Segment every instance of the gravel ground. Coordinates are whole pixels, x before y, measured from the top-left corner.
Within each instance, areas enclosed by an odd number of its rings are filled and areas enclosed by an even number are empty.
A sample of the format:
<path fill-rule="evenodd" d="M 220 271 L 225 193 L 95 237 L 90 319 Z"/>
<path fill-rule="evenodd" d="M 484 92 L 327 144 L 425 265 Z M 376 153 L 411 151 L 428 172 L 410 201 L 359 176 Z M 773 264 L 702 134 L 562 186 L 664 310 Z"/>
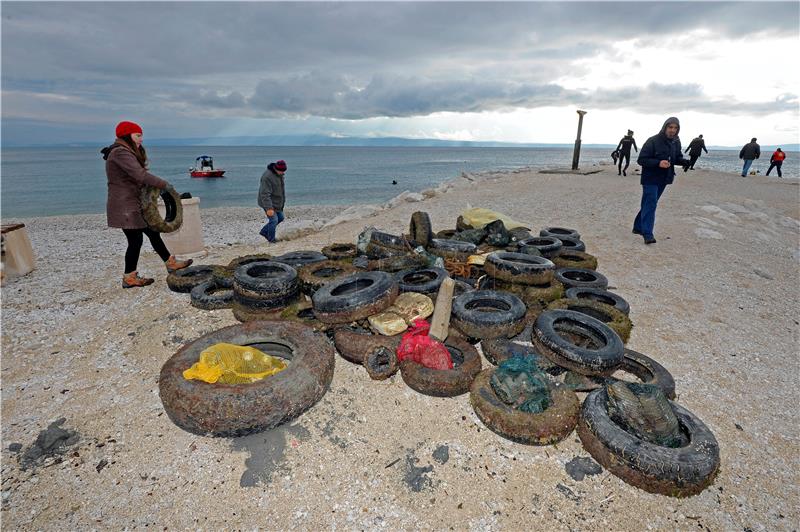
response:
<path fill-rule="evenodd" d="M 158 281 L 145 289 L 120 289 L 124 237 L 119 230 L 106 229 L 104 215 L 25 219 L 38 260 L 35 272 L 7 282 L 2 292 L 2 519 L 8 529 L 194 528 L 501 529 L 656 529 L 793 530 L 800 524 L 798 411 L 797 407 L 800 288 L 800 190 L 797 180 L 736 176 L 702 170 L 679 175 L 677 184 L 668 188 L 659 206 L 654 247 L 629 232 L 641 193 L 637 177 L 618 178 L 609 166 L 595 175 L 542 175 L 533 170 L 459 178 L 428 193 L 424 202 L 403 202 L 391 208 L 357 206 L 344 214 L 352 220 L 324 228 L 324 224 L 342 214 L 342 207 L 289 208 L 276 245 L 266 246 L 256 234 L 262 222 L 258 209 L 210 209 L 201 211 L 209 254 L 202 262 L 225 264 L 234 257 L 257 252 L 280 253 L 352 241 L 366 224 L 394 232 L 406 231 L 412 211 L 427 210 L 437 230 L 453 227 L 458 213 L 471 206 L 487 206 L 538 228 L 555 225 L 577 228 L 614 288 L 630 302 L 634 329 L 628 346 L 660 361 L 675 376 L 679 403 L 696 414 L 714 432 L 720 444 L 722 467 L 715 484 L 693 498 L 681 500 L 641 492 L 595 466 L 574 433 L 557 446 L 533 447 L 512 443 L 483 428 L 465 396 L 445 399 L 422 396 L 405 386 L 399 375 L 382 382 L 370 381 L 363 369 L 338 358 L 331 389 L 317 405 L 293 422 L 273 431 L 236 439 L 198 437 L 180 430 L 165 416 L 158 394 L 159 368 L 181 345 L 218 328 L 237 323 L 228 310 L 204 312 L 189 306 L 188 295 L 169 292 L 161 263 L 146 243 L 139 270 Z M 61 454 L 33 461 L 31 449 L 39 434 L 59 418 L 75 443 Z"/>

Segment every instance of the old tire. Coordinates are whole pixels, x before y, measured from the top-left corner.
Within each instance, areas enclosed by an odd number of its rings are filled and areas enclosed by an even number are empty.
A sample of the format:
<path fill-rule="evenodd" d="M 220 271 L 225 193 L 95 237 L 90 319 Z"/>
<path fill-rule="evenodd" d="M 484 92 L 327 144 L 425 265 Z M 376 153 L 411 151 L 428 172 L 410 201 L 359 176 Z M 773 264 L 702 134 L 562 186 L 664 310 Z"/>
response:
<path fill-rule="evenodd" d="M 540 236 L 544 237 L 548 236 L 559 238 L 563 236 L 570 236 L 574 238 L 580 239 L 580 235 L 577 230 L 561 227 L 546 227 L 540 231 Z"/>
<path fill-rule="evenodd" d="M 392 256 L 387 258 L 370 260 L 367 263 L 367 270 L 372 271 L 381 271 L 393 273 L 413 268 L 419 268 L 425 266 L 425 259 L 421 256 L 415 253 L 406 253 L 400 255 Z"/>
<path fill-rule="evenodd" d="M 453 238 L 457 232 L 457 230 L 451 229 L 444 229 L 446 230 L 437 231 L 439 232 L 435 233 L 434 238 L 448 240 Z"/>
<path fill-rule="evenodd" d="M 234 272 L 234 289 L 237 294 L 254 299 L 268 299 L 281 297 L 291 294 L 297 294 L 298 287 L 297 271 L 292 267 L 284 263 L 273 261 L 256 261 L 239 266 Z"/>
<path fill-rule="evenodd" d="M 576 311 L 593 317 L 601 321 L 607 325 L 618 334 L 623 343 L 627 343 L 631 333 L 632 323 L 628 316 L 618 310 L 614 307 L 601 302 L 587 299 L 572 299 L 566 298 L 551 302 L 546 309 L 551 310 L 561 309 Z"/>
<path fill-rule="evenodd" d="M 269 254 L 251 254 L 234 258 L 226 267 L 232 271 L 235 271 L 238 267 L 242 265 L 247 264 L 254 262 L 260 262 L 272 260 L 273 256 Z"/>
<path fill-rule="evenodd" d="M 333 375 L 335 361 L 333 348 L 322 334 L 302 324 L 257 321 L 226 327 L 208 334 L 184 346 L 165 363 L 161 370 L 159 381 L 159 395 L 169 417 L 179 427 L 194 434 L 233 437 L 263 431 L 280 425 L 297 417 L 314 405 L 327 391 Z M 241 345 L 251 345 L 271 354 L 289 359 L 288 367 L 275 375 L 253 383 L 233 385 L 213 384 L 184 378 L 182 372 L 198 361 L 201 351 L 219 341 Z"/>
<path fill-rule="evenodd" d="M 578 238 L 575 238 L 570 236 L 562 235 L 557 238 L 562 242 L 562 250 L 567 251 L 574 251 L 585 252 L 586 248 L 585 243 Z"/>
<path fill-rule="evenodd" d="M 205 310 L 211 310 L 231 308 L 233 301 L 233 291 L 231 287 L 225 287 L 218 285 L 213 279 L 195 286 L 190 293 L 190 301 L 191 305 L 197 308 Z"/>
<path fill-rule="evenodd" d="M 399 292 L 397 284 L 388 273 L 377 271 L 370 272 L 358 272 L 333 282 L 328 283 L 315 292 L 312 298 L 314 311 L 319 320 L 328 323 L 347 323 L 365 318 L 386 309 L 396 298 Z"/>
<path fill-rule="evenodd" d="M 364 359 L 363 364 L 368 374 L 372 380 L 384 380 L 395 374 L 398 370 L 399 366 L 396 351 L 397 350 L 383 346 L 379 346 L 367 353 Z"/>
<path fill-rule="evenodd" d="M 440 370 L 428 368 L 411 360 L 404 360 L 400 362 L 401 377 L 408 386 L 421 394 L 438 397 L 451 397 L 460 395 L 468 392 L 475 377 L 481 370 L 481 361 L 480 356 L 474 346 L 460 338 L 447 338 L 444 343 L 451 355 L 454 365 L 453 369 L 447 370 Z"/>
<path fill-rule="evenodd" d="M 449 276 L 446 270 L 442 268 L 428 267 L 430 268 L 413 268 L 404 270 L 396 273 L 394 277 L 401 293 L 406 292 L 415 292 L 428 295 L 438 293 L 440 287 L 444 279 Z"/>
<path fill-rule="evenodd" d="M 374 334 L 364 329 L 353 327 L 336 327 L 333 333 L 333 339 L 337 352 L 345 359 L 356 364 L 363 364 L 365 356 L 378 347 L 384 347 L 396 350 L 402 335 L 388 336 Z"/>
<path fill-rule="evenodd" d="M 351 243 L 334 243 L 322 248 L 321 253 L 326 256 L 330 260 L 339 260 L 354 259 L 358 254 L 358 250 L 356 245 Z"/>
<path fill-rule="evenodd" d="M 608 376 L 621 367 L 624 355 L 624 346 L 618 335 L 603 322 L 582 313 L 566 310 L 546 310 L 535 321 L 531 340 L 537 350 L 556 364 L 584 375 L 595 375 Z"/>
<path fill-rule="evenodd" d="M 430 218 L 427 212 L 417 211 L 412 214 L 409 227 L 410 236 L 419 246 L 427 247 L 433 237 L 432 227 Z"/>
<path fill-rule="evenodd" d="M 170 187 L 162 190 L 155 187 L 145 186 L 141 192 L 140 198 L 142 215 L 149 228 L 160 233 L 169 233 L 179 230 L 182 224 L 183 209 L 181 199 L 179 194 L 174 188 Z M 164 201 L 165 207 L 165 214 L 163 218 L 158 209 L 158 201 L 159 197 Z"/>
<path fill-rule="evenodd" d="M 516 335 L 525 327 L 524 318 L 527 310 L 524 303 L 516 296 L 509 293 L 490 290 L 475 290 L 461 295 L 453 300 L 451 324 L 466 336 L 482 339 L 486 338 L 509 337 Z"/>
<path fill-rule="evenodd" d="M 667 369 L 654 360 L 638 352 L 625 348 L 624 353 L 624 359 L 619 371 L 631 374 L 638 378 L 643 384 L 651 384 L 659 387 L 668 399 L 674 400 L 676 396 L 674 379 Z M 618 380 L 614 376 L 599 378 L 576 375 L 582 377 L 580 388 L 572 388 L 576 391 L 586 392 L 601 388 L 611 381 Z"/>
<path fill-rule="evenodd" d="M 234 270 L 227 266 L 223 267 L 220 267 L 214 270 L 212 274 L 212 279 L 218 287 L 223 288 L 233 288 L 233 276 Z"/>
<path fill-rule="evenodd" d="M 560 253 L 563 245 L 561 240 L 555 237 L 532 237 L 516 242 L 520 253 L 532 254 L 536 255 L 538 253 L 541 256 L 551 260 Z M 533 253 L 535 250 L 537 253 Z"/>
<path fill-rule="evenodd" d="M 430 253 L 443 258 L 449 258 L 459 260 L 463 262 L 471 255 L 477 252 L 477 246 L 471 243 L 455 240 L 433 238 L 430 242 L 428 249 Z"/>
<path fill-rule="evenodd" d="M 572 299 L 579 299 L 592 300 L 612 306 L 625 315 L 629 315 L 630 309 L 629 303 L 623 298 L 617 294 L 604 289 L 596 288 L 573 287 L 566 290 L 564 297 Z"/>
<path fill-rule="evenodd" d="M 387 249 L 399 251 L 404 253 L 409 251 L 416 247 L 416 243 L 401 235 L 395 235 L 379 231 L 372 231 L 370 238 L 370 242 Z"/>
<path fill-rule="evenodd" d="M 484 265 L 487 274 L 495 278 L 512 283 L 530 285 L 548 284 L 553 278 L 555 266 L 550 260 L 543 257 L 523 253 L 495 252 L 488 255 Z"/>
<path fill-rule="evenodd" d="M 501 281 L 487 276 L 482 278 L 477 289 L 489 289 L 509 292 L 514 294 L 521 298 L 528 308 L 537 307 L 541 309 L 545 308 L 549 302 L 562 298 L 564 293 L 564 287 L 558 281 L 552 280 L 548 283 L 541 285 L 523 285 Z"/>
<path fill-rule="evenodd" d="M 608 286 L 608 279 L 603 275 L 593 270 L 580 268 L 559 268 L 555 270 L 554 278 L 563 285 L 567 289 L 574 287 L 591 288 L 599 288 L 606 289 Z"/>
<path fill-rule="evenodd" d="M 181 293 L 189 293 L 197 286 L 201 284 L 213 280 L 214 272 L 222 267 L 212 265 L 195 265 L 175 271 L 167 275 L 166 282 L 170 290 Z"/>
<path fill-rule="evenodd" d="M 562 248 L 562 249 L 558 256 L 553 258 L 553 261 L 557 268 L 578 268 L 596 270 L 598 266 L 597 258 L 585 252 L 569 251 Z"/>
<path fill-rule="evenodd" d="M 517 443 L 532 445 L 551 445 L 564 439 L 572 432 L 578 422 L 580 407 L 576 394 L 565 386 L 554 384 L 550 388 L 552 403 L 544 412 L 534 414 L 517 410 L 502 402 L 496 395 L 490 383 L 490 379 L 496 368 L 490 368 L 481 372 L 474 380 L 470 392 L 470 402 L 475 412 L 484 425 L 497 434 Z"/>
<path fill-rule="evenodd" d="M 691 412 L 674 403 L 670 403 L 679 421 L 682 431 L 688 436 L 689 442 L 686 446 L 675 448 L 663 447 L 640 439 L 628 433 L 610 419 L 606 408 L 607 395 L 605 389 L 599 389 L 589 394 L 584 401 L 577 431 L 583 446 L 596 461 L 613 474 L 629 484 L 648 492 L 675 497 L 686 497 L 698 494 L 713 483 L 720 466 L 719 446 L 711 430 Z"/>
<path fill-rule="evenodd" d="M 342 261 L 327 260 L 313 263 L 302 266 L 297 271 L 298 278 L 301 290 L 308 295 L 312 294 L 326 283 L 340 279 L 358 271 L 352 264 Z"/>
<path fill-rule="evenodd" d="M 309 250 L 301 250 L 287 253 L 273 258 L 273 261 L 285 264 L 297 268 L 305 265 L 328 260 L 328 258 L 319 251 Z"/>
<path fill-rule="evenodd" d="M 541 370 L 550 375 L 555 376 L 562 374 L 565 370 L 551 361 L 536 350 L 534 346 L 521 343 L 513 339 L 499 338 L 482 340 L 480 344 L 483 355 L 490 364 L 497 366 L 506 360 L 514 356 L 521 356 L 525 357 L 532 356 L 536 359 L 537 365 Z"/>

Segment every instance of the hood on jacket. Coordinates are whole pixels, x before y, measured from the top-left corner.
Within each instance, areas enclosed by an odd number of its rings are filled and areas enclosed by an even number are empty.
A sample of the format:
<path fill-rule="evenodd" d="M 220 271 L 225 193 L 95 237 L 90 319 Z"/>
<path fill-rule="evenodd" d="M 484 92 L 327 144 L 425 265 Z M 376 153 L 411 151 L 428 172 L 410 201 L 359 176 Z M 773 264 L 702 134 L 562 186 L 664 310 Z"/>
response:
<path fill-rule="evenodd" d="M 676 136 L 679 134 L 680 130 L 680 123 L 677 117 L 669 117 L 664 123 L 661 129 L 660 133 L 661 135 L 665 135 L 666 129 L 669 123 L 675 123 L 678 127 L 678 132 L 677 130 Z"/>

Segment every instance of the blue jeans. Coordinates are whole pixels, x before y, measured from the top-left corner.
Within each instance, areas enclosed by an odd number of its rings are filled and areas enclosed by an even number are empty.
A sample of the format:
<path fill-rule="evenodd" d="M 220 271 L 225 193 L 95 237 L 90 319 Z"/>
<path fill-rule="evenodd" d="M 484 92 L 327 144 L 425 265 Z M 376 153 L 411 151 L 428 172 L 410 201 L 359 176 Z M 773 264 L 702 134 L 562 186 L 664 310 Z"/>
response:
<path fill-rule="evenodd" d="M 748 175 L 749 170 L 754 160 L 750 159 L 745 159 L 743 165 L 742 174 L 740 174 L 744 177 Z"/>
<path fill-rule="evenodd" d="M 658 201 L 667 186 L 666 184 L 654 185 L 656 184 L 642 184 L 642 197 L 640 210 L 635 219 L 633 229 L 641 233 L 646 238 L 653 238 L 653 232 L 655 220 L 655 213 Z"/>
<path fill-rule="evenodd" d="M 275 213 L 273 216 L 267 217 L 268 223 L 264 225 L 260 231 L 260 235 L 264 237 L 268 241 L 273 243 L 276 239 L 276 226 L 284 220 L 284 216 L 282 211 L 274 211 Z"/>

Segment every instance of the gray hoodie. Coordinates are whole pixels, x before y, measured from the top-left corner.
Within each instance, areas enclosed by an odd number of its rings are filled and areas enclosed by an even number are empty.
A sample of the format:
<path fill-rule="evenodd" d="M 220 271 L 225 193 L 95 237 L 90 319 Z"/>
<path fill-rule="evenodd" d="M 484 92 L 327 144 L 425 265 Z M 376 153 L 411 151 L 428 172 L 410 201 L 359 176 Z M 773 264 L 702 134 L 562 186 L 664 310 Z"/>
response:
<path fill-rule="evenodd" d="M 266 171 L 262 174 L 260 184 L 258 199 L 259 206 L 265 211 L 269 209 L 273 209 L 277 211 L 283 211 L 285 203 L 285 196 L 284 177 L 274 172 L 274 163 L 270 163 Z"/>

